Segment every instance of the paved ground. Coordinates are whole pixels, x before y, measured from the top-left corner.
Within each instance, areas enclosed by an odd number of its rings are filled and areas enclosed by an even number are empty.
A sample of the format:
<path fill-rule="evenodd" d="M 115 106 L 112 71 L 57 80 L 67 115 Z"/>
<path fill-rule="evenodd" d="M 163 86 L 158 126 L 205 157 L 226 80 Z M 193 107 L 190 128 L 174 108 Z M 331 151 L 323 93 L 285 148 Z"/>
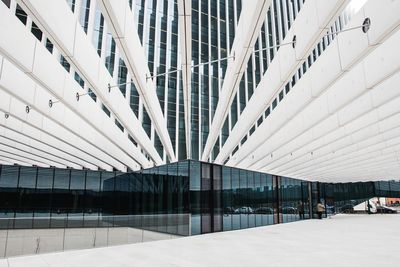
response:
<path fill-rule="evenodd" d="M 183 266 L 247 266 L 351 266 L 391 266 L 396 267 L 400 266 L 400 215 L 337 215 L 331 219 L 313 220 L 228 232 L 170 240 L 94 249 L 47 254 L 27 257 L 18 257 L 0 261 L 0 267 L 33 266 Z"/>

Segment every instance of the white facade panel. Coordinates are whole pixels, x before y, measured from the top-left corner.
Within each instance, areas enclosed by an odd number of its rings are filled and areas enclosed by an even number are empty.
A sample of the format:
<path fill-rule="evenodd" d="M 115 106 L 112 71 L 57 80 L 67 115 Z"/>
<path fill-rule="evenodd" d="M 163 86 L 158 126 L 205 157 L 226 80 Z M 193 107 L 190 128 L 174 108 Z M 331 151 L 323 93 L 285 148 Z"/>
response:
<path fill-rule="evenodd" d="M 381 36 L 386 35 L 390 33 L 394 29 L 400 25 L 400 19 L 399 15 L 400 9 L 400 2 L 395 0 L 381 0 L 379 1 L 368 1 L 364 7 L 364 11 L 365 17 L 370 19 L 371 23 L 371 26 L 368 32 L 368 37 L 370 45 L 376 45 L 382 43 Z"/>
<path fill-rule="evenodd" d="M 0 39 L 0 54 L 7 55 L 15 60 L 14 62 L 26 71 L 31 71 L 33 66 L 33 62 L 35 50 L 36 42 L 33 38 L 23 38 L 21 41 L 21 36 L 23 36 L 25 31 L 27 31 L 26 27 L 18 20 L 10 16 L 9 11 L 6 6 L 2 4 L 0 7 L 0 17 L 3 25 L 8 25 L 0 27 L 0 36 L 3 36 Z"/>
<path fill-rule="evenodd" d="M 352 66 L 359 58 L 359 51 L 364 51 L 369 47 L 368 36 L 363 31 L 361 27 L 356 29 L 342 32 L 337 37 L 340 54 L 340 58 L 341 68 L 344 70 L 349 70 Z M 345 29 L 348 29 L 358 27 L 364 23 L 365 17 L 363 10 L 360 10 L 351 20 Z"/>

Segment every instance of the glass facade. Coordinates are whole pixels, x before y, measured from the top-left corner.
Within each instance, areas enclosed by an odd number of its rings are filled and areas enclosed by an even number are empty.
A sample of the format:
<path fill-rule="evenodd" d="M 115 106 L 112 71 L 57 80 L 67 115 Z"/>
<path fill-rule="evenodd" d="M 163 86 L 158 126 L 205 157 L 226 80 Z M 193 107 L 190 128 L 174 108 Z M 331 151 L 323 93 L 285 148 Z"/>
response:
<path fill-rule="evenodd" d="M 0 171 L 0 229 L 56 228 L 103 227 L 130 227 L 180 235 L 193 235 L 213 232 L 235 230 L 295 221 L 302 219 L 317 218 L 315 207 L 319 201 L 327 206 L 327 213 L 342 212 L 345 207 L 354 206 L 372 197 L 400 197 L 400 182 L 321 183 L 301 180 L 190 160 L 187 160 L 129 173 L 2 165 Z"/>

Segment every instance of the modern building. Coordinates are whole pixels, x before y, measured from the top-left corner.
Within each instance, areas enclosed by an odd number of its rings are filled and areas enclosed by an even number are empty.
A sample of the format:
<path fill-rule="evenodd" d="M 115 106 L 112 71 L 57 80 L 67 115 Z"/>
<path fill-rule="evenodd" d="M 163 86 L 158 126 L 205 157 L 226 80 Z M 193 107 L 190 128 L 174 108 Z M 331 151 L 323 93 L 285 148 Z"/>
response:
<path fill-rule="evenodd" d="M 316 217 L 316 204 L 323 201 L 326 208 L 325 216 L 332 212 L 340 212 L 372 197 L 399 197 L 400 155 L 400 51 L 400 0 L 394 0 L 35 0 L 0 0 L 0 229 L 130 227 L 178 235 L 189 235 L 239 229 Z"/>

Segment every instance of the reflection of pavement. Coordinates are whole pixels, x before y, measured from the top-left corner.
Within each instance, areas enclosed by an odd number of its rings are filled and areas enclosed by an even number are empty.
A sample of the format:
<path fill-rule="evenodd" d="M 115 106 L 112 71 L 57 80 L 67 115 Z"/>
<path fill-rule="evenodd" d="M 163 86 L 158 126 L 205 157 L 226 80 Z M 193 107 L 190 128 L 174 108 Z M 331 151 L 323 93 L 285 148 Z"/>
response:
<path fill-rule="evenodd" d="M 400 215 L 381 215 L 377 216 L 363 215 L 336 215 L 332 219 L 316 220 L 308 220 L 295 223 L 274 225 L 237 231 L 209 234 L 177 239 L 139 244 L 48 254 L 30 257 L 9 259 L 8 267 L 21 266 L 85 266 L 222 266 L 330 266 L 399 266 L 400 258 L 398 247 L 400 240 Z M 0 261 L 0 266 L 8 266 L 6 261 Z"/>

